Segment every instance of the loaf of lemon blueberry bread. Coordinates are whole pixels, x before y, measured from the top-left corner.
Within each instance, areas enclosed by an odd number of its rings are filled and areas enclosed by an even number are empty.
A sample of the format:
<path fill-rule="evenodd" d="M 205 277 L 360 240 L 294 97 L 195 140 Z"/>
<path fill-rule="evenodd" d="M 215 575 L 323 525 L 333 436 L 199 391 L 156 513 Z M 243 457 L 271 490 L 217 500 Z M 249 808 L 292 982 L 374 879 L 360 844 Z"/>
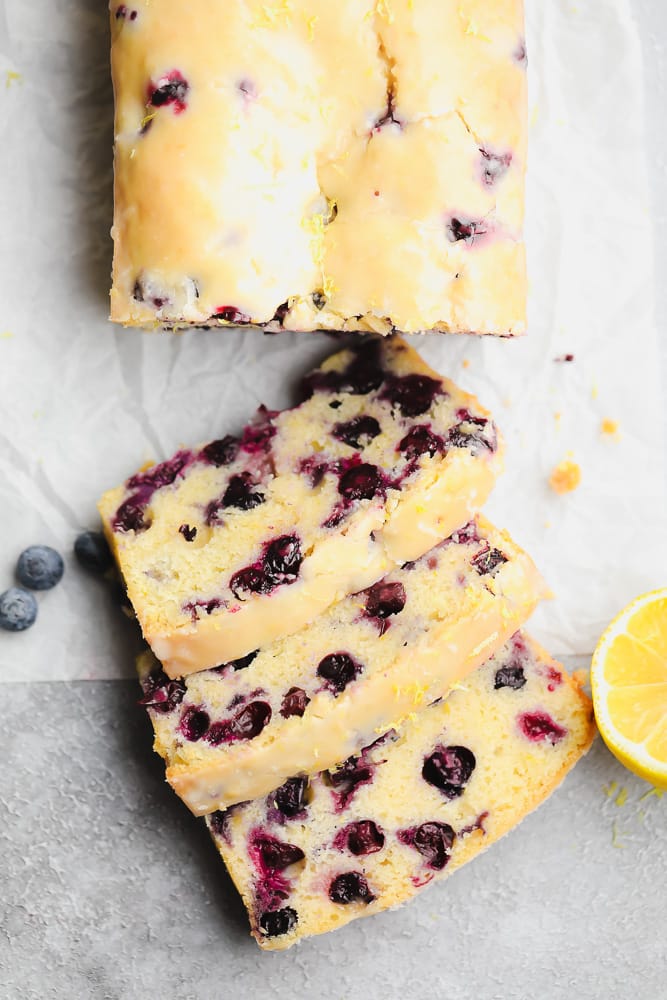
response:
<path fill-rule="evenodd" d="M 391 732 L 339 766 L 312 776 L 294 775 L 268 796 L 207 816 L 208 827 L 247 908 L 254 937 L 264 949 L 284 949 L 302 939 L 401 904 L 472 859 L 516 825 L 549 795 L 592 743 L 594 728 L 591 704 L 571 677 L 527 636 L 520 633 L 445 699 L 424 709 L 399 732 Z"/>
<path fill-rule="evenodd" d="M 522 0 L 201 0 L 196 11 L 179 0 L 111 0 L 112 68 L 116 104 L 114 253 L 111 319 L 132 326 L 253 325 L 290 330 L 445 331 L 513 335 L 524 332 L 526 287 L 522 234 L 526 132 L 526 60 Z"/>
<path fill-rule="evenodd" d="M 400 338 L 374 339 L 335 354 L 305 380 L 308 398 L 298 407 L 278 413 L 264 412 L 237 437 L 227 436 L 198 448 L 180 451 L 168 461 L 141 471 L 102 498 L 100 506 L 103 522 L 145 637 L 170 677 L 225 664 L 296 630 L 341 598 L 370 586 L 398 564 L 417 558 L 464 523 L 485 502 L 501 465 L 499 438 L 490 417 L 475 399 L 432 371 Z"/>
<path fill-rule="evenodd" d="M 365 591 L 346 598 L 298 632 L 231 663 L 175 681 L 168 679 L 150 654 L 139 661 L 145 698 L 155 730 L 155 748 L 166 760 L 168 781 L 194 813 L 202 814 L 267 793 L 294 774 L 311 773 L 334 766 L 433 701 L 447 694 L 449 687 L 481 664 L 525 622 L 546 590 L 530 558 L 504 534 L 479 517 L 419 559 L 396 570 Z"/>

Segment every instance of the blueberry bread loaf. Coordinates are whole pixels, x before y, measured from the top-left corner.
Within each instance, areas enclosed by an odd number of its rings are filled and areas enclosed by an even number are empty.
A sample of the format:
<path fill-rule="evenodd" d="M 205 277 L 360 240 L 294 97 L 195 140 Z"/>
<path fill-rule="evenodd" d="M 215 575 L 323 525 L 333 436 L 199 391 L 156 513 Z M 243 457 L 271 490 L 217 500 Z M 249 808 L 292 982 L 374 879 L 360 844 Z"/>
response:
<path fill-rule="evenodd" d="M 367 590 L 344 599 L 302 630 L 234 662 L 175 681 L 168 679 L 150 653 L 139 662 L 144 696 L 155 729 L 155 748 L 167 761 L 167 780 L 194 813 L 201 815 L 266 793 L 294 774 L 311 773 L 336 765 L 447 692 L 451 686 L 493 654 L 524 623 L 546 590 L 531 560 L 504 534 L 479 517 L 416 561 L 398 569 Z"/>
<path fill-rule="evenodd" d="M 270 795 L 206 817 L 209 829 L 249 912 L 253 936 L 264 949 L 283 949 L 308 936 L 334 929 L 358 917 L 374 914 L 407 901 L 430 882 L 443 878 L 487 848 L 545 800 L 592 743 L 594 726 L 590 702 L 568 675 L 528 637 L 519 633 L 492 659 L 464 681 L 444 702 L 432 704 L 407 724 L 401 736 L 392 732 L 340 766 L 309 777 L 294 775 Z"/>
<path fill-rule="evenodd" d="M 416 558 L 465 522 L 485 502 L 501 465 L 497 430 L 476 400 L 433 372 L 401 339 L 372 339 L 356 349 L 340 350 L 305 380 L 310 397 L 296 408 L 279 413 L 264 412 L 236 438 L 225 437 L 193 450 L 183 450 L 167 461 L 140 472 L 102 498 L 99 508 L 145 637 L 169 676 L 180 676 L 238 659 L 311 621 L 335 601 L 375 583 L 395 565 Z"/>
<path fill-rule="evenodd" d="M 201 0 L 196 11 L 179 0 L 111 0 L 112 70 L 116 103 L 114 253 L 111 319 L 138 327 L 248 324 L 289 330 L 444 331 L 512 335 L 524 332 L 526 284 L 522 236 L 526 131 L 526 64 L 522 0 Z"/>

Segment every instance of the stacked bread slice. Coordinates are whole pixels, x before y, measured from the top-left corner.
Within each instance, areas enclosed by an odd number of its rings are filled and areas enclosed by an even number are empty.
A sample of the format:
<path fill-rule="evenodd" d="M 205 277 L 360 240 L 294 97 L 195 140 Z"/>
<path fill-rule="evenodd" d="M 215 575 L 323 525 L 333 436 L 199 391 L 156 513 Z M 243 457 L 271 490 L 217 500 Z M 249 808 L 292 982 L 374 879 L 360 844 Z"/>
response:
<path fill-rule="evenodd" d="M 476 400 L 433 372 L 401 339 L 394 337 L 340 350 L 306 379 L 304 402 L 280 414 L 265 410 L 237 436 L 222 437 L 139 472 L 102 498 L 99 510 L 150 650 L 138 662 L 143 698 L 155 729 L 155 748 L 166 760 L 168 782 L 192 811 L 205 820 L 249 911 L 252 931 L 260 946 L 274 949 L 395 905 L 483 850 L 543 800 L 591 743 L 592 725 L 588 700 L 562 670 L 520 630 L 547 589 L 528 555 L 478 513 L 500 469 L 501 443 L 493 421 Z"/>

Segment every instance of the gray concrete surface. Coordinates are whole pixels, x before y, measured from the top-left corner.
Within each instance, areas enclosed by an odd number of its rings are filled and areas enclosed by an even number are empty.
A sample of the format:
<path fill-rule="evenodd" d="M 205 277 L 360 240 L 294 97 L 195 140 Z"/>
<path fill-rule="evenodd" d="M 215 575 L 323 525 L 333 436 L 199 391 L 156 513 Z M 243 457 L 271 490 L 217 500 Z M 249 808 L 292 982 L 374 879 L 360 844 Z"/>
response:
<path fill-rule="evenodd" d="M 596 1000 L 660 1000 L 666 996 L 665 897 L 666 799 L 644 798 L 647 787 L 618 766 L 599 742 L 561 790 L 517 831 L 472 866 L 430 890 L 410 907 L 356 924 L 283 955 L 262 955 L 248 937 L 245 915 L 200 822 L 194 820 L 164 785 L 161 764 L 149 753 L 150 731 L 130 682 L 4 685 L 0 747 L 0 1000 L 124 1000 L 130 998 L 249 1000 L 253 998 L 336 1000 L 395 998 L 410 1000 Z M 664 110 L 667 105 L 667 7 L 652 0 L 634 0 L 644 41 L 658 276 L 665 275 L 667 252 L 662 237 L 667 221 L 667 142 Z M 657 308 L 660 331 L 665 332 L 667 284 L 658 277 Z M 603 789 L 614 781 L 628 790 L 628 802 L 621 807 Z M 107 54 L 82 52 L 80 73 Z"/>

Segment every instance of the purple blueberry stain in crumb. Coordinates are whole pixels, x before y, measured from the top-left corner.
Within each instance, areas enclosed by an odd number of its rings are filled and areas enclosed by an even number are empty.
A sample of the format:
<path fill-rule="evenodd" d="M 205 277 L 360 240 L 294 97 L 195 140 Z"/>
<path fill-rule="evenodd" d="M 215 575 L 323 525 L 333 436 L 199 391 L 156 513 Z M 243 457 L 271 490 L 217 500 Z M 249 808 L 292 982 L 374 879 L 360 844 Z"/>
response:
<path fill-rule="evenodd" d="M 399 409 L 404 417 L 412 418 L 427 412 L 436 398 L 445 394 L 440 381 L 424 375 L 414 373 L 404 376 L 393 376 L 387 379 L 387 384 L 381 396 Z"/>
<path fill-rule="evenodd" d="M 227 743 L 253 739 L 258 736 L 270 721 L 272 713 L 270 705 L 266 702 L 258 700 L 251 702 L 242 708 L 232 718 L 212 723 L 206 734 L 206 739 L 211 745 L 216 746 Z"/>
<path fill-rule="evenodd" d="M 227 305 L 216 307 L 214 318 L 220 321 L 236 325 L 242 325 L 251 323 L 251 319 L 249 315 L 245 313 L 233 306 Z"/>
<path fill-rule="evenodd" d="M 376 898 L 372 892 L 365 877 L 359 872 L 352 871 L 337 875 L 330 883 L 328 894 L 331 901 L 336 904 L 347 905 L 355 902 L 370 903 Z"/>
<path fill-rule="evenodd" d="M 240 448 L 247 454 L 257 454 L 269 452 L 271 439 L 276 435 L 276 427 L 270 422 L 276 415 L 276 411 L 270 411 L 262 405 L 258 410 L 254 421 L 243 429 Z"/>
<path fill-rule="evenodd" d="M 329 469 L 329 464 L 323 461 L 317 456 L 312 455 L 302 459 L 299 464 L 299 470 L 303 475 L 307 477 L 312 488 L 316 488 L 323 481 L 324 477 Z"/>
<path fill-rule="evenodd" d="M 130 9 L 124 4 L 120 4 L 115 11 L 115 16 L 116 20 L 125 20 L 132 21 L 136 20 L 138 13 L 136 9 Z"/>
<path fill-rule="evenodd" d="M 492 187 L 505 175 L 512 163 L 512 154 L 508 152 L 501 154 L 494 153 L 481 147 L 481 175 L 482 183 L 487 187 Z"/>
<path fill-rule="evenodd" d="M 231 464 L 236 458 L 238 454 L 240 446 L 239 439 L 229 435 L 218 440 L 214 440 L 201 449 L 198 459 L 212 465 L 219 467 L 225 466 Z"/>
<path fill-rule="evenodd" d="M 484 549 L 475 555 L 471 561 L 472 566 L 480 576 L 490 575 L 493 576 L 496 570 L 509 560 L 500 550 L 487 545 Z"/>
<path fill-rule="evenodd" d="M 308 398 L 315 392 L 348 393 L 354 395 L 367 395 L 380 387 L 386 376 L 381 366 L 381 349 L 376 340 L 369 340 L 355 350 L 353 358 L 345 369 L 341 372 L 333 370 L 326 371 L 316 370 L 306 377 L 303 382 L 304 397 Z"/>
<path fill-rule="evenodd" d="M 197 528 L 186 523 L 180 525 L 179 532 L 184 538 L 188 542 L 193 542 L 197 535 Z"/>
<path fill-rule="evenodd" d="M 362 500 L 370 500 L 379 495 L 384 496 L 386 489 L 386 482 L 380 470 L 377 466 L 367 463 L 360 463 L 349 468 L 340 476 L 338 490 L 340 494 L 346 501 L 351 502 Z"/>
<path fill-rule="evenodd" d="M 513 690 L 519 690 L 524 687 L 527 682 L 525 675 L 523 666 L 519 663 L 515 661 L 511 662 L 500 668 L 496 672 L 494 676 L 494 689 L 497 690 L 505 688 L 509 688 Z"/>
<path fill-rule="evenodd" d="M 154 107 L 172 106 L 175 114 L 181 114 L 187 107 L 187 99 L 190 88 L 189 84 L 178 69 L 174 69 L 163 75 L 155 83 L 151 81 L 148 92 L 148 103 Z"/>
<path fill-rule="evenodd" d="M 474 219 L 458 217 L 451 217 L 447 223 L 446 228 L 447 239 L 452 243 L 463 242 L 467 245 L 471 246 L 482 241 L 492 230 L 491 224 L 484 219 Z"/>
<path fill-rule="evenodd" d="M 485 810 L 477 816 L 477 818 L 471 823 L 460 829 L 458 836 L 462 838 L 476 831 L 480 831 L 485 837 L 486 831 L 484 827 L 484 823 L 489 816 L 489 811 Z"/>
<path fill-rule="evenodd" d="M 337 813 L 343 810 L 350 804 L 360 786 L 368 784 L 373 781 L 373 770 L 374 766 L 371 762 L 364 759 L 364 753 L 359 756 L 349 758 L 335 770 L 323 772 L 326 780 L 331 786 Z"/>
<path fill-rule="evenodd" d="M 575 357 L 573 353 L 567 353 L 562 355 L 561 355 L 554 358 L 554 362 L 561 363 L 570 363 L 574 361 Z"/>
<path fill-rule="evenodd" d="M 446 450 L 446 445 L 443 438 L 433 433 L 427 425 L 416 425 L 402 438 L 396 449 L 409 460 L 413 461 L 426 454 L 432 457 L 437 454 L 444 454 Z"/>
<path fill-rule="evenodd" d="M 482 540 L 479 535 L 476 522 L 471 519 L 467 524 L 453 532 L 449 539 L 445 543 L 463 544 L 478 543 Z"/>
<path fill-rule="evenodd" d="M 468 748 L 461 746 L 450 746 L 438 745 L 430 755 L 425 758 L 422 770 L 422 776 L 426 782 L 438 789 L 447 800 L 458 798 L 463 792 L 476 766 L 476 760 L 474 754 Z"/>
<path fill-rule="evenodd" d="M 329 691 L 336 696 L 344 691 L 348 684 L 355 680 L 362 670 L 362 665 L 355 660 L 349 653 L 343 651 L 329 654 L 320 661 L 317 668 L 317 675 L 323 679 Z"/>
<path fill-rule="evenodd" d="M 527 65 L 527 53 L 525 41 L 524 39 L 520 39 L 514 52 L 513 55 L 514 60 L 520 65 L 524 67 Z"/>
<path fill-rule="evenodd" d="M 336 439 L 355 449 L 363 449 L 382 432 L 379 422 L 374 417 L 366 415 L 360 415 L 344 423 L 336 424 L 332 432 Z"/>
<path fill-rule="evenodd" d="M 263 561 L 263 569 L 266 575 L 274 585 L 291 584 L 297 579 L 303 559 L 303 555 L 301 551 L 300 539 L 294 535 L 284 535 L 274 540 L 267 545 Z"/>
<path fill-rule="evenodd" d="M 169 678 L 160 667 L 150 673 L 142 682 L 143 696 L 137 703 L 164 715 L 176 708 L 182 701 L 185 695 L 186 687 L 183 681 Z"/>
<path fill-rule="evenodd" d="M 339 851 L 349 850 L 353 855 L 362 856 L 378 852 L 385 846 L 385 836 L 382 830 L 374 821 L 367 819 L 350 823 L 337 833 L 332 845 Z"/>
<path fill-rule="evenodd" d="M 136 279 L 133 289 L 132 296 L 135 301 L 149 305 L 157 311 L 158 311 L 172 304 L 170 298 L 167 294 L 157 290 L 153 283 L 140 276 Z M 145 133 L 151 124 L 151 120 L 149 117 L 146 121 L 141 131 Z"/>
<path fill-rule="evenodd" d="M 298 921 L 298 916 L 296 911 L 291 907 L 286 907 L 275 910 L 265 912 L 260 915 L 258 923 L 260 931 L 267 937 L 275 937 L 284 935 L 290 932 L 296 925 Z"/>
<path fill-rule="evenodd" d="M 189 615 L 193 623 L 195 623 L 200 620 L 200 612 L 204 612 L 206 615 L 210 615 L 215 611 L 226 605 L 220 598 L 214 597 L 212 598 L 206 598 L 198 599 L 184 603 L 182 607 L 184 613 Z"/>
<path fill-rule="evenodd" d="M 180 451 L 170 459 L 133 476 L 127 480 L 126 489 L 132 493 L 118 508 L 112 520 L 113 531 L 143 531 L 149 528 L 151 522 L 145 516 L 145 511 L 155 492 L 174 483 L 195 459 L 190 451 Z"/>
<path fill-rule="evenodd" d="M 179 723 L 179 730 L 188 741 L 192 742 L 196 742 L 202 738 L 208 731 L 210 723 L 210 719 L 208 713 L 199 707 L 193 706 L 189 706 L 184 710 Z"/>
<path fill-rule="evenodd" d="M 236 85 L 238 91 L 242 96 L 245 102 L 248 103 L 256 99 L 258 95 L 256 87 L 253 81 L 248 78 L 243 78 Z"/>
<path fill-rule="evenodd" d="M 303 812 L 306 806 L 306 795 L 309 785 L 308 778 L 304 776 L 298 776 L 287 779 L 271 796 L 276 809 L 285 817 L 293 818 Z"/>
<path fill-rule="evenodd" d="M 447 435 L 447 444 L 452 447 L 468 448 L 474 454 L 479 454 L 483 448 L 493 453 L 497 448 L 497 432 L 494 424 L 486 418 L 473 416 L 467 409 L 461 408 L 456 413 L 458 423 L 451 428 Z"/>
<path fill-rule="evenodd" d="M 428 821 L 419 826 L 398 831 L 397 838 L 401 843 L 414 848 L 422 856 L 427 867 L 435 871 L 444 870 L 451 857 L 451 851 L 456 835 L 452 827 L 448 824 L 437 821 Z"/>
<path fill-rule="evenodd" d="M 554 745 L 561 741 L 567 734 L 567 730 L 561 726 L 545 711 L 523 712 L 518 718 L 519 729 L 527 739 L 533 742 L 549 742 Z"/>
<path fill-rule="evenodd" d="M 222 497 L 210 502 L 206 508 L 205 521 L 208 526 L 222 523 L 221 512 L 227 508 L 234 508 L 245 511 L 253 509 L 265 502 L 265 495 L 257 489 L 248 471 L 231 477 Z"/>
<path fill-rule="evenodd" d="M 291 687 L 285 694 L 282 699 L 280 713 L 285 719 L 294 716 L 302 717 L 310 700 L 305 691 L 298 687 Z"/>
<path fill-rule="evenodd" d="M 229 843 L 229 823 L 231 810 L 223 811 L 219 810 L 210 814 L 209 819 L 209 826 L 212 833 L 216 836 L 222 838 L 225 842 Z"/>
<path fill-rule="evenodd" d="M 562 682 L 562 674 L 553 665 L 549 665 L 545 668 L 544 673 L 548 681 L 547 688 L 549 692 L 553 692 Z"/>

